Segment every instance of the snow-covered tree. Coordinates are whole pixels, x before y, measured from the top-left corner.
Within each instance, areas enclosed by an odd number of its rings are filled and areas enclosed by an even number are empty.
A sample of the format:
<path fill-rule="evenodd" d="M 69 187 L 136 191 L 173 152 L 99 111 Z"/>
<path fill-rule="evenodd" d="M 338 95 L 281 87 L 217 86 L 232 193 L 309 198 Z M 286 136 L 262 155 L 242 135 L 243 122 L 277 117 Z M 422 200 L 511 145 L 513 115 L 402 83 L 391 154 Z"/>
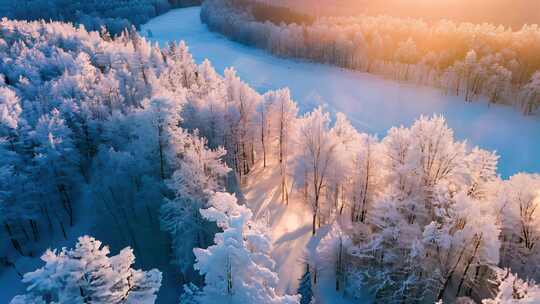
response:
<path fill-rule="evenodd" d="M 166 199 L 160 210 L 160 216 L 161 228 L 171 235 L 174 263 L 180 266 L 182 273 L 187 274 L 192 268 L 194 261 L 192 248 L 207 246 L 211 240 L 212 226 L 200 216 L 199 210 L 208 207 L 208 200 L 212 192 L 223 190 L 224 186 L 224 180 L 230 169 L 221 161 L 225 154 L 224 149 L 210 150 L 206 145 L 206 141 L 196 133 L 189 135 L 183 145 L 182 159 L 178 169 L 172 175 L 166 184 L 174 193 L 174 198 Z"/>
<path fill-rule="evenodd" d="M 413 124 L 410 129 L 402 128 L 392 128 L 383 142 L 386 156 L 387 181 L 392 188 L 389 193 L 405 203 L 401 208 L 410 209 L 409 221 L 413 223 L 418 220 L 425 224 L 429 222 L 432 206 L 437 196 L 439 191 L 449 191 L 451 183 L 459 186 L 464 174 L 464 166 L 466 154 L 465 143 L 454 141 L 453 132 L 446 124 L 444 118 L 436 116 L 432 118 L 422 117 Z M 425 201 L 425 206 L 407 206 L 408 202 L 414 204 L 414 200 Z"/>
<path fill-rule="evenodd" d="M 50 114 L 46 114 L 39 118 L 35 130 L 31 133 L 32 138 L 35 143 L 34 154 L 34 169 L 36 178 L 42 186 L 40 191 L 44 191 L 43 195 L 51 195 L 61 202 L 61 209 L 67 214 L 71 227 L 74 223 L 74 211 L 72 189 L 79 176 L 79 164 L 80 158 L 79 153 L 73 142 L 71 129 L 66 125 L 65 121 L 61 116 L 59 110 L 53 109 Z"/>
<path fill-rule="evenodd" d="M 38 208 L 29 190 L 33 187 L 26 163 L 29 161 L 28 156 L 24 155 L 25 142 L 25 123 L 21 116 L 22 110 L 20 100 L 13 90 L 6 87 L 0 87 L 0 198 L 0 219 L 10 239 L 11 245 L 17 250 L 19 254 L 23 254 L 20 239 L 19 241 L 14 223 L 21 223 L 21 220 L 30 220 L 35 242 L 39 237 L 39 233 L 35 224 L 35 221 L 38 216 L 37 212 Z"/>
<path fill-rule="evenodd" d="M 1 133 L 3 137 L 11 130 L 17 129 L 19 122 L 20 117 L 22 110 L 20 100 L 14 91 L 6 87 L 0 87 L 0 119 Z"/>
<path fill-rule="evenodd" d="M 360 140 L 361 136 L 352 125 L 343 113 L 337 113 L 335 123 L 329 135 L 336 140 L 337 144 L 334 153 L 334 160 L 327 175 L 328 185 L 326 192 L 326 197 L 327 203 L 322 210 L 329 223 L 336 215 L 342 215 L 346 207 L 349 203 L 347 197 L 347 193 L 353 191 L 352 179 L 354 168 L 354 159 L 357 152 L 361 149 L 360 144 Z"/>
<path fill-rule="evenodd" d="M 540 204 L 540 176 L 527 174 L 518 174 L 505 181 L 493 185 L 495 188 L 495 206 L 500 212 L 499 219 L 502 223 L 502 232 L 503 236 L 502 240 L 501 263 L 504 267 L 509 267 L 523 278 L 540 279 L 540 274 L 537 268 L 530 265 L 537 265 L 540 258 L 540 251 L 537 244 L 540 240 L 540 219 L 538 215 Z"/>
<path fill-rule="evenodd" d="M 466 156 L 466 180 L 464 181 L 468 195 L 476 199 L 486 199 L 491 191 L 489 188 L 497 179 L 497 166 L 499 157 L 496 153 L 480 149 L 476 147 Z"/>
<path fill-rule="evenodd" d="M 351 209 L 351 221 L 365 223 L 370 215 L 370 211 L 373 207 L 373 204 L 376 199 L 384 190 L 384 174 L 379 162 L 381 146 L 376 138 L 363 133 L 359 139 L 358 148 L 352 162 L 352 179 L 350 193 L 349 192 Z"/>
<path fill-rule="evenodd" d="M 324 190 L 327 185 L 329 175 L 331 168 L 334 164 L 336 156 L 336 151 L 339 145 L 338 139 L 332 135 L 330 125 L 330 118 L 328 113 L 323 112 L 323 109 L 320 107 L 301 118 L 299 129 L 298 142 L 299 151 L 296 174 L 304 183 L 306 203 L 311 207 L 313 216 L 312 221 L 312 233 L 315 234 L 320 222 L 319 217 L 324 197 Z"/>
<path fill-rule="evenodd" d="M 540 107 L 540 71 L 533 74 L 530 80 L 524 87 L 522 100 L 522 111 L 527 115 L 532 113 Z"/>
<path fill-rule="evenodd" d="M 509 269 L 498 269 L 496 273 L 497 278 L 494 283 L 498 284 L 497 292 L 494 298 L 490 299 L 484 299 L 481 304 L 530 304 L 540 302 L 540 287 L 533 281 L 526 281 L 521 279 Z"/>
<path fill-rule="evenodd" d="M 224 81 L 226 88 L 225 102 L 227 103 L 225 122 L 225 135 L 226 143 L 225 148 L 229 151 L 232 158 L 230 161 L 240 178 L 250 172 L 255 162 L 256 154 L 255 144 L 257 143 L 260 136 L 257 126 L 258 116 L 256 112 L 263 97 L 241 80 L 236 74 L 234 69 L 230 68 L 225 71 Z"/>
<path fill-rule="evenodd" d="M 198 303 L 213 303 L 225 300 L 231 303 L 277 303 L 281 304 L 290 303 L 299 303 L 299 296 L 279 295 L 275 289 L 278 282 L 277 274 L 273 272 L 274 262 L 270 256 L 272 245 L 271 241 L 264 228 L 252 220 L 252 212 L 246 207 L 238 204 L 236 198 L 230 194 L 216 192 L 210 199 L 210 208 L 201 210 L 201 214 L 208 220 L 216 222 L 223 232 L 217 233 L 214 239 L 215 244 L 206 249 L 194 248 L 197 261 L 194 267 L 205 276 L 205 285 L 197 299 Z"/>
<path fill-rule="evenodd" d="M 195 84 L 196 82 L 197 67 L 190 53 L 188 47 L 184 41 L 180 41 L 179 43 L 173 43 L 168 46 L 164 53 L 168 67 L 166 71 L 167 87 L 172 90 L 180 88 L 189 88 Z"/>
<path fill-rule="evenodd" d="M 291 99 L 289 90 L 285 89 L 265 94 L 265 101 L 268 105 L 268 125 L 269 139 L 267 140 L 270 144 L 274 143 L 277 147 L 276 151 L 279 164 L 280 174 L 281 180 L 280 184 L 281 192 L 281 198 L 283 202 L 288 201 L 288 194 L 290 186 L 288 186 L 289 164 L 292 146 L 295 137 L 294 133 L 297 125 L 297 119 L 298 109 L 296 103 Z"/>
<path fill-rule="evenodd" d="M 140 119 L 141 124 L 137 130 L 137 134 L 140 142 L 140 149 L 152 149 L 146 153 L 151 157 L 156 160 L 155 163 L 160 177 L 164 180 L 174 168 L 175 159 L 178 153 L 179 147 L 183 142 L 184 133 L 180 128 L 181 119 L 180 115 L 184 101 L 184 95 L 174 95 L 170 93 L 155 97 L 145 101 L 144 108 L 141 112 L 142 119 Z"/>
<path fill-rule="evenodd" d="M 353 245 L 349 259 L 351 276 L 369 286 L 379 300 L 390 302 L 403 302 L 431 301 L 452 299 L 486 287 L 486 279 L 490 274 L 489 269 L 499 264 L 500 228 L 491 197 L 492 184 L 497 181 L 496 171 L 497 155 L 477 148 L 468 150 L 464 143 L 455 141 L 453 134 L 441 117 L 419 118 L 410 128 L 392 128 L 383 140 L 381 149 L 374 163 L 380 169 L 377 195 L 372 196 L 372 211 L 367 225 L 361 224 L 353 227 L 351 234 Z"/>
<path fill-rule="evenodd" d="M 437 299 L 441 299 L 446 295 L 453 279 L 457 284 L 456 297 L 467 294 L 466 289 L 470 290 L 483 288 L 490 268 L 496 266 L 499 261 L 500 240 L 499 242 L 500 228 L 493 213 L 489 202 L 475 200 L 462 192 L 454 196 L 448 205 L 437 211 L 441 216 L 440 222 L 434 222 L 424 228 L 423 240 L 427 258 L 422 265 L 427 273 L 437 266 L 436 277 L 432 278 L 441 284 L 436 284 Z M 433 263 L 428 262 L 433 257 Z"/>
<path fill-rule="evenodd" d="M 60 252 L 47 250 L 41 259 L 46 263 L 43 267 L 24 275 L 23 282 L 28 285 L 26 295 L 15 297 L 11 303 L 21 303 L 26 300 L 30 303 L 154 303 L 161 284 L 161 273 L 157 270 L 143 271 L 130 268 L 136 258 L 130 248 L 123 249 L 118 255 L 109 257 L 110 252 L 107 246 L 103 246 L 101 242 L 91 237 L 85 236 L 79 238 L 75 248 L 71 249 L 63 248 Z"/>
<path fill-rule="evenodd" d="M 411 65 L 417 62 L 419 57 L 416 44 L 412 38 L 410 38 L 405 41 L 400 43 L 395 53 L 396 60 L 400 63 L 405 64 L 405 71 L 403 72 L 403 76 L 398 76 L 398 77 L 408 81 L 409 77 L 409 70 Z"/>

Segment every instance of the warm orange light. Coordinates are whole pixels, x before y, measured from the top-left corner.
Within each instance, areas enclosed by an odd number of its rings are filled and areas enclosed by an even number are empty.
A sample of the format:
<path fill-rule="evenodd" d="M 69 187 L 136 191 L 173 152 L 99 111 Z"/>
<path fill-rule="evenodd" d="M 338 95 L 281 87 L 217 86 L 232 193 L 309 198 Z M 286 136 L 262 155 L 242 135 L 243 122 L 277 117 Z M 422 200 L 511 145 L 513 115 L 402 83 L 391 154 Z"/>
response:
<path fill-rule="evenodd" d="M 515 29 L 519 29 L 524 24 L 535 24 L 540 22 L 540 11 L 538 7 L 538 0 L 422 0 L 272 0 L 273 3 L 291 6 L 298 9 L 307 10 L 316 10 L 317 15 L 329 15 L 382 14 L 403 17 L 421 18 L 428 21 L 443 19 L 448 19 L 460 22 L 482 23 L 486 22 L 511 26 Z"/>

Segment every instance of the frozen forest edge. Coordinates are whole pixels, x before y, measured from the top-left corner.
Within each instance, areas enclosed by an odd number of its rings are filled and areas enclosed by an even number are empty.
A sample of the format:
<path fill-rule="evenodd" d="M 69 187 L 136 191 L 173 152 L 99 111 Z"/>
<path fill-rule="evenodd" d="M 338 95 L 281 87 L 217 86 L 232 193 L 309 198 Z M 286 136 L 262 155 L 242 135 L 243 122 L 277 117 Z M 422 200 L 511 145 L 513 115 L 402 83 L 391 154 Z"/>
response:
<path fill-rule="evenodd" d="M 467 102 L 473 102 L 481 97 L 489 102 L 511 105 L 526 115 L 536 114 L 540 105 L 540 62 L 536 55 L 540 50 L 540 31 L 537 25 L 527 25 L 517 31 L 490 24 L 455 23 L 451 21 L 442 21 L 431 24 L 415 19 L 403 19 L 385 16 L 328 17 L 299 19 L 298 23 L 275 23 L 258 20 L 254 17 L 262 4 L 249 0 L 229 0 L 225 1 L 209 0 L 202 4 L 201 19 L 212 30 L 223 34 L 233 40 L 263 49 L 275 55 L 291 58 L 299 58 L 380 75 L 391 79 L 439 88 L 446 94 L 464 96 Z M 268 2 L 263 5 L 272 7 Z M 280 12 L 280 7 L 274 9 Z"/>
<path fill-rule="evenodd" d="M 14 299 L 37 303 L 73 303 L 87 299 L 93 303 L 153 303 L 162 277 L 154 269 L 147 272 L 131 269 L 135 253 L 142 254 L 141 246 L 153 239 L 140 239 L 136 228 L 142 223 L 167 233 L 172 263 L 186 285 L 180 303 L 210 303 L 227 296 L 234 303 L 299 303 L 299 296 L 276 294 L 277 275 L 273 272 L 272 245 L 265 226 L 253 220 L 248 201 L 239 203 L 234 195 L 226 193 L 239 191 L 231 176 L 242 185 L 256 166 L 279 172 L 282 204 L 291 199 L 300 199 L 313 214 L 311 250 L 306 258 L 313 284 L 328 278 L 347 297 L 354 298 L 367 290 L 379 301 L 414 303 L 469 297 L 487 303 L 531 303 L 539 298 L 538 287 L 529 280 L 538 279 L 537 265 L 540 233 L 536 213 L 540 176 L 522 173 L 504 181 L 497 176 L 497 155 L 456 141 L 442 117 L 420 117 L 410 128 L 395 127 L 381 140 L 355 130 L 342 113 L 333 118 L 321 107 L 301 116 L 287 89 L 259 94 L 238 78 L 232 68 L 219 75 L 207 60 L 197 66 L 184 43 L 175 43 L 163 48 L 152 45 L 133 31 L 124 31 L 114 39 L 106 32 L 91 32 L 62 23 L 10 21 L 5 18 L 0 24 L 1 82 L 0 95 L 1 173 L 0 212 L 5 236 L 6 264 L 16 269 L 18 259 L 43 251 L 45 242 L 52 237 L 65 238 L 83 217 L 78 211 L 89 201 L 110 217 L 112 239 L 131 247 L 112 257 L 98 240 L 82 236 L 75 249 L 45 252 L 45 266 L 23 276 L 29 292 Z M 51 276 L 80 277 L 88 281 L 84 287 L 78 280 L 45 281 Z M 87 267 L 105 264 L 106 273 Z"/>

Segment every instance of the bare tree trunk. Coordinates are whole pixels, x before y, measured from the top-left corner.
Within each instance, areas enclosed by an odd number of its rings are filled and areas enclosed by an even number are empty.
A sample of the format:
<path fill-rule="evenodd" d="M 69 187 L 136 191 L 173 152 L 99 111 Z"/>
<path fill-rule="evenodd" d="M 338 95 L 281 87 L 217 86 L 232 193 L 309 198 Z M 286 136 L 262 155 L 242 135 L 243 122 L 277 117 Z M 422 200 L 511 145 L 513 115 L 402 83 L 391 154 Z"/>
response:
<path fill-rule="evenodd" d="M 339 191 L 340 185 L 336 183 L 333 195 L 334 205 L 335 210 L 338 210 L 339 208 Z"/>
<path fill-rule="evenodd" d="M 160 175 L 162 180 L 166 179 L 165 178 L 164 165 L 164 160 L 163 145 L 161 137 L 162 137 L 162 127 L 160 126 L 158 126 L 158 145 L 160 161 Z"/>
<path fill-rule="evenodd" d="M 482 241 L 482 235 L 481 235 L 477 238 L 474 250 L 472 255 L 467 262 L 464 272 L 460 280 L 456 294 L 456 298 L 460 294 L 462 286 L 464 282 L 468 271 L 471 265 L 475 259 L 480 246 Z"/>
<path fill-rule="evenodd" d="M 261 126 L 261 142 L 263 153 L 263 167 L 266 168 L 266 143 L 265 139 L 266 127 L 265 129 L 266 124 L 266 120 L 264 112 L 264 108 L 261 113 L 261 121 L 262 119 Z"/>
<path fill-rule="evenodd" d="M 286 203 L 286 180 L 285 175 L 283 172 L 283 168 L 281 168 L 281 182 L 280 186 L 281 190 L 281 199 L 282 203 Z"/>
<path fill-rule="evenodd" d="M 408 81 L 409 69 L 410 65 L 408 64 L 406 64 L 405 79 L 405 81 Z"/>
<path fill-rule="evenodd" d="M 437 300 L 441 300 L 443 297 L 447 287 L 457 268 L 460 263 L 463 256 L 466 248 L 468 246 L 464 245 L 458 257 L 458 259 L 445 278 L 445 279 L 437 297 Z"/>
<path fill-rule="evenodd" d="M 36 242 L 39 240 L 39 232 L 38 227 L 36 221 L 29 219 L 29 223 L 31 228 L 35 243 Z"/>
<path fill-rule="evenodd" d="M 233 293 L 233 286 L 232 269 L 231 264 L 229 259 L 231 258 L 229 257 L 228 256 L 227 263 L 227 294 L 230 295 Z"/>
<path fill-rule="evenodd" d="M 62 205 L 69 218 L 71 228 L 73 226 L 74 222 L 74 215 L 72 203 L 68 193 L 65 187 L 66 186 L 62 184 L 58 184 L 57 187 L 59 193 L 61 197 L 62 203 Z"/>
<path fill-rule="evenodd" d="M 290 204 L 289 203 L 289 190 L 288 190 L 286 178 L 284 178 L 283 181 L 283 187 L 284 185 L 283 192 L 285 197 L 284 197 L 286 205 Z"/>
<path fill-rule="evenodd" d="M 317 215 L 316 211 L 313 212 L 312 225 L 312 235 L 315 235 L 316 233 L 316 221 Z"/>
<path fill-rule="evenodd" d="M 53 224 L 49 213 L 48 208 L 46 204 L 40 204 L 40 207 L 45 216 L 46 216 L 50 232 L 53 228 Z"/>
<path fill-rule="evenodd" d="M 145 206 L 149 220 L 150 224 L 153 225 L 153 219 L 150 207 L 146 202 Z"/>
<path fill-rule="evenodd" d="M 12 230 L 11 227 L 8 222 L 4 222 L 4 227 L 6 231 L 7 232 L 9 237 L 12 238 L 13 236 Z"/>
<path fill-rule="evenodd" d="M 24 254 L 22 250 L 22 248 L 19 242 L 14 236 L 10 225 L 6 222 L 4 222 L 4 226 L 7 233 L 10 238 L 11 243 L 14 249 L 22 256 L 24 256 Z"/>
<path fill-rule="evenodd" d="M 351 222 L 356 222 L 358 219 L 356 212 L 357 214 L 357 205 L 356 201 L 357 201 L 356 195 L 354 195 L 352 200 L 353 202 L 351 208 L 351 215 L 350 213 L 351 218 Z"/>
<path fill-rule="evenodd" d="M 25 236 L 26 241 L 29 241 L 30 239 L 29 235 L 24 227 L 24 226 L 20 220 L 18 222 L 19 227 Z"/>
<path fill-rule="evenodd" d="M 368 140 L 368 152 L 366 160 L 366 177 L 365 177 L 363 190 L 362 197 L 363 195 L 362 202 L 360 221 L 365 224 L 367 209 L 367 195 L 369 186 L 370 176 L 370 158 L 371 156 L 369 142 Z"/>
<path fill-rule="evenodd" d="M 338 255 L 336 263 L 336 291 L 340 291 L 341 287 L 341 281 L 343 278 L 343 259 L 342 261 L 343 255 L 343 246 L 341 238 L 340 238 L 338 251 Z"/>
<path fill-rule="evenodd" d="M 68 239 L 67 236 L 63 222 L 59 219 L 58 220 L 59 224 L 64 238 L 66 240 Z"/>
<path fill-rule="evenodd" d="M 247 157 L 246 149 L 245 144 L 246 143 L 242 142 L 242 159 L 244 171 L 244 175 L 247 175 L 250 171 L 249 163 Z"/>

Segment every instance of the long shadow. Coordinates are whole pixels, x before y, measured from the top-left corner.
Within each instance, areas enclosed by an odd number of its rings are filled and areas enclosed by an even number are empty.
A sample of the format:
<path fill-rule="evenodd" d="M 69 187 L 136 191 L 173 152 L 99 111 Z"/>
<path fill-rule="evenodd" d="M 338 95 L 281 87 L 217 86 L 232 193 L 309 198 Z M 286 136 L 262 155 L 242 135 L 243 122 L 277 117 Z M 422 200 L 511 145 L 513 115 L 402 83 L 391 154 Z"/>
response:
<path fill-rule="evenodd" d="M 280 244 L 285 242 L 294 240 L 299 238 L 303 236 L 311 231 L 311 227 L 309 225 L 305 225 L 291 232 L 285 234 L 278 239 L 275 243 L 276 246 Z"/>

